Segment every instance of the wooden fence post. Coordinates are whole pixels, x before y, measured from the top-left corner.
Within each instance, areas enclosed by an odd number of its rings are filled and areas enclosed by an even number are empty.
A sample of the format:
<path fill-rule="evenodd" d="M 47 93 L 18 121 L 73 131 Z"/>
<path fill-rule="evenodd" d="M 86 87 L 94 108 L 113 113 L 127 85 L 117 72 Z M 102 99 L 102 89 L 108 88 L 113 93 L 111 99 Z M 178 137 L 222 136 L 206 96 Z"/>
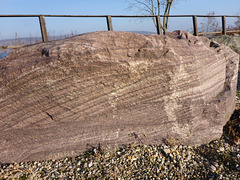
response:
<path fill-rule="evenodd" d="M 156 26 L 157 30 L 157 34 L 161 35 L 162 34 L 161 27 L 160 15 L 159 15 L 157 16 L 156 17 L 156 22 L 157 28 Z"/>
<path fill-rule="evenodd" d="M 111 16 L 107 16 L 106 19 L 107 19 L 107 23 L 108 31 L 113 31 L 112 20 Z"/>
<path fill-rule="evenodd" d="M 226 35 L 226 17 L 224 16 L 222 16 L 222 34 L 225 35 Z"/>
<path fill-rule="evenodd" d="M 192 16 L 193 20 L 193 24 L 194 34 L 196 36 L 198 36 L 198 32 L 197 21 L 197 16 Z"/>
<path fill-rule="evenodd" d="M 40 15 L 39 18 L 40 25 L 42 37 L 42 41 L 44 42 L 48 42 L 49 40 L 48 39 L 46 25 L 44 16 Z"/>

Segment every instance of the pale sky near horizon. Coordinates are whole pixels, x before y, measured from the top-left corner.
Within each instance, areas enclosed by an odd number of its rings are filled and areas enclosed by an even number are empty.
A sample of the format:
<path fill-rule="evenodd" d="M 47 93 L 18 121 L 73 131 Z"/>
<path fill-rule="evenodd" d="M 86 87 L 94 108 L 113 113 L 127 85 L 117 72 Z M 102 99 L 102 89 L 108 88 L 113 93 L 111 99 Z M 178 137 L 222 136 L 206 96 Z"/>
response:
<path fill-rule="evenodd" d="M 128 9 L 128 5 L 131 0 L 0 0 L 0 15 L 13 14 L 47 14 L 80 15 L 135 15 L 136 11 Z M 171 10 L 171 15 L 206 15 L 210 12 L 214 11 L 216 15 L 235 15 L 240 14 L 240 0 L 176 0 L 174 5 Z M 76 33 L 80 33 L 92 31 L 107 30 L 105 18 L 46 18 L 47 27 L 49 34 L 53 35 L 70 34 L 71 32 Z M 6 18 L 0 17 L 0 40 L 14 37 L 16 32 L 21 37 L 36 36 L 40 36 L 39 22 L 37 18 Z M 151 18 L 145 21 L 133 19 L 113 18 L 113 30 L 134 31 L 155 31 Z M 191 18 L 171 18 L 169 25 L 169 30 L 181 29 L 186 30 L 190 30 L 192 27 L 192 22 Z M 232 24 L 236 20 L 233 18 L 227 18 L 227 24 Z"/>

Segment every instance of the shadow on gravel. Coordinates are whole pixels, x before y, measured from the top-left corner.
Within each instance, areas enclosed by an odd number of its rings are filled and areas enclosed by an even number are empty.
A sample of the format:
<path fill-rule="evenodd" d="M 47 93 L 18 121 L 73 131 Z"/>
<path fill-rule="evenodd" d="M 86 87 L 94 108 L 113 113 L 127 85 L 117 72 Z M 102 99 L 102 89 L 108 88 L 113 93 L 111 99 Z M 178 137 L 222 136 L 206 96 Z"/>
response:
<path fill-rule="evenodd" d="M 228 140 L 231 145 L 237 144 L 235 145 L 240 145 L 240 112 L 239 103 L 235 110 L 230 119 L 223 128 L 223 137 L 227 142 Z"/>
<path fill-rule="evenodd" d="M 200 155 L 207 160 L 209 165 L 210 173 L 207 174 L 207 179 L 209 178 L 216 179 L 220 178 L 219 173 L 224 171 L 225 172 L 229 171 L 235 177 L 239 177 L 240 173 L 239 160 L 240 136 L 240 108 L 236 107 L 236 109 L 232 115 L 230 119 L 223 128 L 223 134 L 220 140 L 216 140 L 209 142 L 211 143 L 205 144 L 195 148 L 196 153 Z"/>

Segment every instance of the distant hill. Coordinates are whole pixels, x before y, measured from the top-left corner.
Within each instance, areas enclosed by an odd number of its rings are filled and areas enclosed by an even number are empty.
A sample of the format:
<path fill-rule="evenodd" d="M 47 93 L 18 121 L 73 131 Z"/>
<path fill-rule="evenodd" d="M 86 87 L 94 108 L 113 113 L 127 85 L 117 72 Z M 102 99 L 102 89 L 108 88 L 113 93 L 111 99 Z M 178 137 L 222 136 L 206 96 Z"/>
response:
<path fill-rule="evenodd" d="M 145 35 L 156 34 L 158 34 L 156 32 L 146 31 L 129 31 L 127 32 L 131 32 Z"/>

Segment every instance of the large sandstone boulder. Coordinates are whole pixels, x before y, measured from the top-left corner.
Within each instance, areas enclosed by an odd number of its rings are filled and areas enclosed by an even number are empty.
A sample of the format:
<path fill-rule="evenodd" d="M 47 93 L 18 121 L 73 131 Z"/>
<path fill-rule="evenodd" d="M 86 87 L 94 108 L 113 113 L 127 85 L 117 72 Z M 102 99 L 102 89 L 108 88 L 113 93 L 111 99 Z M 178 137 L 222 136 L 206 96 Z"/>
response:
<path fill-rule="evenodd" d="M 23 161 L 56 158 L 75 155 L 94 146 L 116 147 L 133 142 L 149 144 L 154 143 L 161 143 L 163 139 L 171 139 L 187 145 L 199 145 L 208 142 L 221 136 L 223 127 L 235 109 L 235 101 L 238 65 L 238 55 L 226 46 L 212 43 L 205 37 L 195 37 L 188 33 L 180 31 L 176 31 L 165 36 L 159 35 L 145 35 L 123 32 L 98 32 L 81 35 L 69 39 L 27 46 L 19 49 L 0 61 L 0 162 Z"/>

